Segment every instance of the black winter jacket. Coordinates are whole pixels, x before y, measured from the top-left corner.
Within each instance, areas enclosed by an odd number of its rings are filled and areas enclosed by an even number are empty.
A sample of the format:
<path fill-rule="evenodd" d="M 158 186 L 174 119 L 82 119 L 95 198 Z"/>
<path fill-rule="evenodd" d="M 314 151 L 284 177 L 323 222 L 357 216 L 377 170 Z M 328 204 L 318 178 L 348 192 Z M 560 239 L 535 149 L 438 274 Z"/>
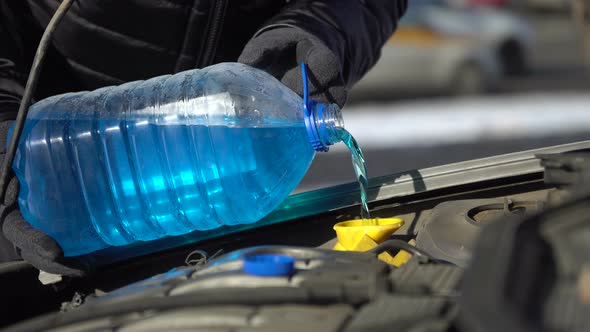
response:
<path fill-rule="evenodd" d="M 341 62 L 343 80 L 348 87 L 362 77 L 378 59 L 381 47 L 390 36 L 407 5 L 407 0 L 216 0 L 77 0 L 57 29 L 40 81 L 36 95 L 37 99 L 60 93 L 85 90 L 197 68 L 224 61 L 236 61 L 248 40 L 257 33 L 279 26 L 293 26 L 307 31 L 325 43 Z M 16 109 L 42 31 L 59 5 L 60 0 L 0 0 L 0 112 Z"/>

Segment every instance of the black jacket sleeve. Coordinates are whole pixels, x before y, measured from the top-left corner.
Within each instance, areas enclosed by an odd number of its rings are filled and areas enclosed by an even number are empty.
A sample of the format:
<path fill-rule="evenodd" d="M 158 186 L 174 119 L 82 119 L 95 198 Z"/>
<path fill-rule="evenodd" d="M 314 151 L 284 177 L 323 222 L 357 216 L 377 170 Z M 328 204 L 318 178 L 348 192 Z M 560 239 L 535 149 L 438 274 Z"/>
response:
<path fill-rule="evenodd" d="M 23 93 L 25 82 L 25 77 L 14 63 L 18 61 L 25 62 L 22 44 L 20 38 L 18 26 L 15 22 L 17 15 L 8 5 L 8 3 L 0 0 L 0 121 L 4 120 L 7 114 L 14 113 L 18 111 L 19 104 Z"/>
<path fill-rule="evenodd" d="M 397 23 L 407 8 L 408 0 L 298 0 L 288 5 L 264 27 L 255 34 L 258 35 L 265 31 L 282 26 L 289 26 L 301 28 L 322 40 L 341 61 L 343 79 L 349 88 L 362 77 L 377 61 L 382 47 L 397 27 Z"/>
<path fill-rule="evenodd" d="M 0 58 L 0 121 L 10 118 L 15 118 L 23 92 L 23 85 L 14 73 L 14 64 L 9 59 Z"/>
<path fill-rule="evenodd" d="M 0 0 L 0 165 L 2 164 L 6 150 L 8 128 L 12 121 L 16 116 L 24 88 L 23 75 L 20 74 L 14 62 L 19 57 L 21 50 L 18 44 L 17 37 L 17 30 L 11 20 L 14 16 L 7 6 L 7 2 Z M 4 202 L 0 202 L 0 262 L 12 261 L 20 258 L 13 244 L 5 238 L 2 229 L 4 218 L 5 206 Z"/>

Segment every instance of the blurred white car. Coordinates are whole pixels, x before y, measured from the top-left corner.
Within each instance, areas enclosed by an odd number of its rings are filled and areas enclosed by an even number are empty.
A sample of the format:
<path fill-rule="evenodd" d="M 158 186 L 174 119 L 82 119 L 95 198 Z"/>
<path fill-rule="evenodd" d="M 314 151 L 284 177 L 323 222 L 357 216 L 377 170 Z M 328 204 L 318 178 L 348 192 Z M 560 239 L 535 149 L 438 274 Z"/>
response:
<path fill-rule="evenodd" d="M 407 15 L 403 20 L 396 32 L 383 48 L 380 60 L 351 91 L 351 98 L 378 93 L 401 94 L 447 93 L 461 95 L 479 94 L 493 88 L 499 79 L 501 69 L 494 51 L 488 44 L 468 35 L 462 36 L 440 32 L 419 22 L 415 16 Z"/>
<path fill-rule="evenodd" d="M 435 30 L 456 35 L 470 35 L 485 43 L 489 43 L 495 51 L 504 73 L 509 75 L 524 74 L 529 70 L 529 61 L 534 43 L 534 32 L 532 27 L 522 18 L 506 10 L 487 6 L 479 6 L 455 7 L 447 5 L 450 1 L 440 0 L 412 0 L 408 14 L 418 16 L 421 22 Z"/>
<path fill-rule="evenodd" d="M 357 85 L 351 92 L 352 97 L 373 93 L 374 91 L 399 93 L 424 93 L 439 92 L 455 94 L 477 94 L 493 89 L 503 74 L 520 74 L 528 72 L 529 58 L 534 40 L 531 27 L 516 16 L 495 8 L 481 7 L 458 8 L 449 5 L 443 0 L 411 0 L 408 11 L 401 21 L 397 31 L 383 48 L 381 59 L 376 65 Z"/>

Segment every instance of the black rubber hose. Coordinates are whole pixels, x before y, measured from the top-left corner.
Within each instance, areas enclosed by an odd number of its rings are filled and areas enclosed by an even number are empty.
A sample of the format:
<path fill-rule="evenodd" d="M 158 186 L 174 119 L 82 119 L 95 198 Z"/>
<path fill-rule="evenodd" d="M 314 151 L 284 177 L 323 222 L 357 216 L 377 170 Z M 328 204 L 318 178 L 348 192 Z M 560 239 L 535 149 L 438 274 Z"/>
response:
<path fill-rule="evenodd" d="M 351 303 L 343 293 L 336 296 L 326 296 L 322 297 L 312 294 L 304 288 L 284 287 L 268 287 L 266 288 L 224 289 L 208 289 L 184 295 L 138 299 L 131 301 L 90 305 L 83 306 L 67 313 L 54 313 L 37 318 L 9 327 L 5 331 L 9 332 L 42 331 L 62 326 L 79 323 L 91 320 L 150 310 L 167 310 L 191 307 L 201 307 L 219 305 L 254 305 L 291 304 L 319 304 L 348 303 L 357 305 L 362 303 Z M 365 301 L 368 301 L 367 294 L 364 295 Z"/>
<path fill-rule="evenodd" d="M 0 173 L 0 202 L 3 202 L 9 182 L 10 175 L 14 158 L 27 115 L 30 104 L 35 91 L 42 66 L 53 35 L 58 25 L 75 0 L 63 0 L 48 24 L 42 36 L 34 58 L 16 118 L 12 135 Z"/>

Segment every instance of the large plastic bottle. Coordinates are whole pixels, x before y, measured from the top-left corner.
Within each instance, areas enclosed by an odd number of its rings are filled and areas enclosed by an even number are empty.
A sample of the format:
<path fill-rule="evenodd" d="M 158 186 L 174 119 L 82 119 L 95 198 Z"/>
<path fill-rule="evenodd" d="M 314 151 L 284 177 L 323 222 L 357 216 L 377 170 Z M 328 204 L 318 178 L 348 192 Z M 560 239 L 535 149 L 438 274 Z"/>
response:
<path fill-rule="evenodd" d="M 323 151 L 338 140 L 336 132 L 343 124 L 338 106 L 304 101 L 295 93 L 265 72 L 238 63 L 223 63 L 206 68 L 85 92 L 64 94 L 39 101 L 30 108 L 13 166 L 21 186 L 18 202 L 24 218 L 35 227 L 45 232 L 58 241 L 67 256 L 84 254 L 110 246 L 118 246 L 227 225 L 252 223 L 261 219 L 283 201 L 302 179 L 314 156 L 314 150 Z"/>

